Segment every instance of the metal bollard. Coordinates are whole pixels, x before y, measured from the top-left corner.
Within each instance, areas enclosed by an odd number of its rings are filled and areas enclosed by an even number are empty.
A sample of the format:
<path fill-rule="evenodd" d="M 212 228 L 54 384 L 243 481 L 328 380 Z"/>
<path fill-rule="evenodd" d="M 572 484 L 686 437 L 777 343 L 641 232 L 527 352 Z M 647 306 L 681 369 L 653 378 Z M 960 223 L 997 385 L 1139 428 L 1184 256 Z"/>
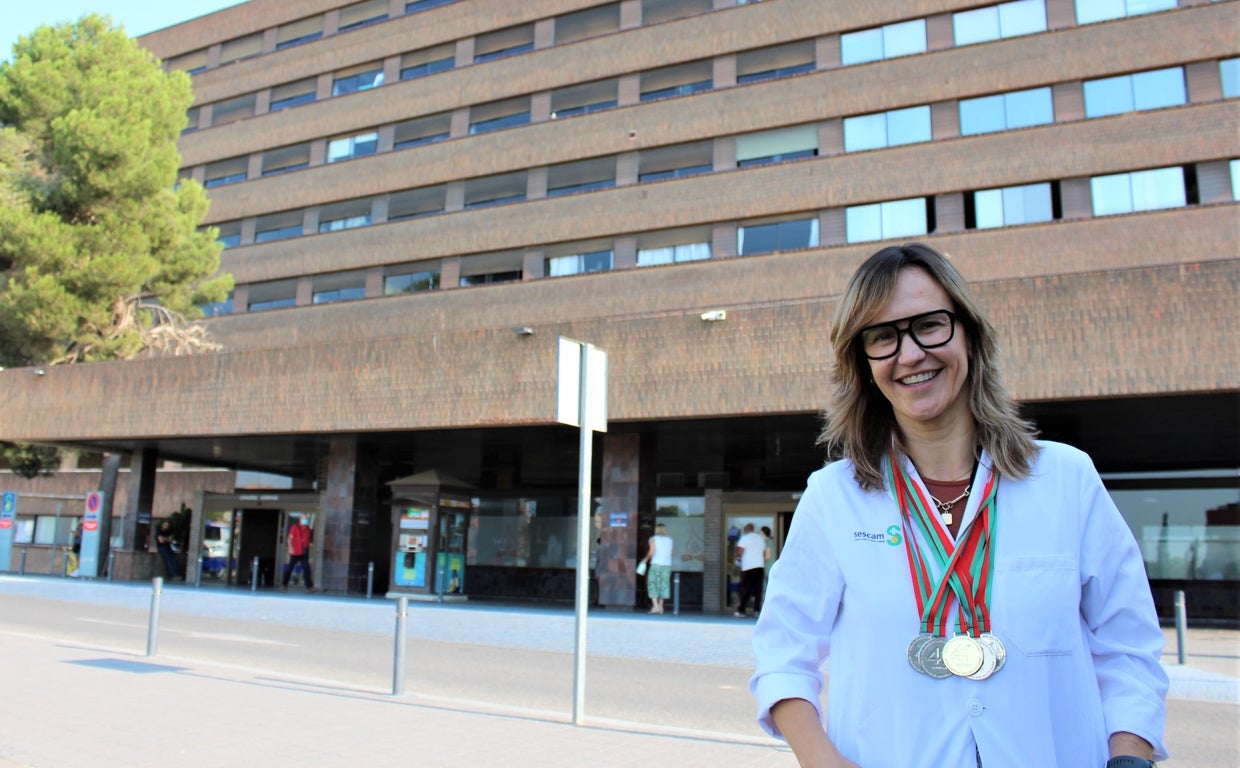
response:
<path fill-rule="evenodd" d="M 21 552 L 19 571 L 19 575 L 25 575 L 27 553 L 27 549 L 23 548 Z"/>
<path fill-rule="evenodd" d="M 371 599 L 373 595 L 374 567 L 374 562 L 372 561 L 368 563 L 367 582 L 367 589 L 366 593 L 367 599 Z"/>
<path fill-rule="evenodd" d="M 1186 605 L 1185 594 L 1183 590 L 1177 590 L 1174 597 L 1178 661 L 1179 665 L 1186 665 L 1186 660 L 1185 636 L 1186 624 Z"/>
<path fill-rule="evenodd" d="M 680 590 L 681 576 L 679 571 L 673 574 L 673 615 L 679 615 Z"/>
<path fill-rule="evenodd" d="M 115 550 L 110 550 L 109 552 L 107 564 L 107 580 L 112 583 L 113 580 L 113 575 L 115 559 Z"/>
<path fill-rule="evenodd" d="M 396 610 L 396 624 L 393 671 L 392 696 L 402 695 L 404 691 L 406 644 L 407 631 L 408 597 L 401 596 L 397 599 Z"/>
<path fill-rule="evenodd" d="M 200 554 L 197 558 L 197 565 L 195 585 L 197 587 L 201 587 L 203 565 L 204 557 Z"/>
<path fill-rule="evenodd" d="M 160 605 L 163 586 L 163 577 L 153 577 L 152 582 L 152 591 L 151 604 L 148 628 L 148 634 L 146 656 L 154 656 L 156 652 Z"/>
<path fill-rule="evenodd" d="M 258 584 L 258 579 L 259 557 L 254 555 L 252 562 L 251 577 L 251 590 L 256 592 Z"/>

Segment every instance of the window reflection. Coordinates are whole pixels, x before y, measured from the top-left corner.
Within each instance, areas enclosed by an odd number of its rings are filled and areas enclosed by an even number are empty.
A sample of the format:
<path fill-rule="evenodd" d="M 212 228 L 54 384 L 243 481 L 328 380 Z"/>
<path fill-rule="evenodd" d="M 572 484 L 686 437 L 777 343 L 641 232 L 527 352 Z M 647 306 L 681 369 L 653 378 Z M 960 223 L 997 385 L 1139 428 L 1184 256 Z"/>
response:
<path fill-rule="evenodd" d="M 1240 491 L 1233 488 L 1153 488 L 1113 489 L 1109 492 L 1137 539 L 1151 579 L 1240 580 Z"/>

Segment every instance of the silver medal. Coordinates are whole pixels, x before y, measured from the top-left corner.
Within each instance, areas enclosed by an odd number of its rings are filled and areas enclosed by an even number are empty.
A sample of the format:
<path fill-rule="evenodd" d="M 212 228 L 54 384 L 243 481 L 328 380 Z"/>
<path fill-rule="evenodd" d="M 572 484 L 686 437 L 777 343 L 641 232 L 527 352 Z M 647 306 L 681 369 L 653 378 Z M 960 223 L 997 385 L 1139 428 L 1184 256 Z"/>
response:
<path fill-rule="evenodd" d="M 922 646 L 934 637 L 928 634 L 923 633 L 915 636 L 909 644 L 907 650 L 907 655 L 908 661 L 913 670 L 922 674 L 927 674 L 921 665 L 918 656 Z"/>
<path fill-rule="evenodd" d="M 973 680 L 984 680 L 991 676 L 997 669 L 997 660 L 992 646 L 978 638 L 977 643 L 983 654 L 982 664 L 976 672 L 967 676 Z"/>
<path fill-rule="evenodd" d="M 1005 647 L 1001 640 L 995 635 L 991 633 L 984 633 L 978 638 L 979 642 L 989 646 L 995 657 L 995 667 L 992 673 L 1001 670 L 1005 664 L 1007 655 Z"/>
<path fill-rule="evenodd" d="M 945 666 L 943 658 L 944 638 L 935 636 L 931 636 L 928 640 L 921 645 L 918 654 L 918 663 L 920 671 L 929 676 L 936 679 L 945 679 L 952 676 L 952 672 Z"/>

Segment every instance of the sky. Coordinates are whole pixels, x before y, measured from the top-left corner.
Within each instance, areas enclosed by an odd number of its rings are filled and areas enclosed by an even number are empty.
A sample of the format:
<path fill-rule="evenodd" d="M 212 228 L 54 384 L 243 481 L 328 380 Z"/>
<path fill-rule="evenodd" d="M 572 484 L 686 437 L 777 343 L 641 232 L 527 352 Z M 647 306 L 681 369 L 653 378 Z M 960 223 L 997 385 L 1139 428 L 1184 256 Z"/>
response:
<path fill-rule="evenodd" d="M 19 36 L 29 33 L 41 25 L 75 21 L 86 13 L 94 12 L 111 16 L 114 23 L 121 24 L 129 36 L 138 36 L 207 14 L 220 9 L 240 4 L 241 0 L 0 0 L 0 60 L 9 60 L 13 45 Z"/>

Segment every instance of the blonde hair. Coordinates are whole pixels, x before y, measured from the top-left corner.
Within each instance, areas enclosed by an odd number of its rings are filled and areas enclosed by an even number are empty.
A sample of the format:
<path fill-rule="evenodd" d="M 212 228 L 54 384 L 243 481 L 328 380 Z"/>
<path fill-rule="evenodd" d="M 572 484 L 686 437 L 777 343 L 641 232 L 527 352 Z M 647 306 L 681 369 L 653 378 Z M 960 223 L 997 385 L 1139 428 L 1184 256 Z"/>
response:
<path fill-rule="evenodd" d="M 944 289 L 953 302 L 957 320 L 969 338 L 969 369 L 967 381 L 970 409 L 977 425 L 979 446 L 987 451 L 1001 475 L 1014 478 L 1026 477 L 1038 449 L 1032 424 L 1020 417 L 1017 405 L 1000 380 L 1000 353 L 995 332 L 971 294 L 964 279 L 945 256 L 922 243 L 885 247 L 868 258 L 853 275 L 836 309 L 829 338 L 835 360 L 829 377 L 830 391 L 818 443 L 826 446 L 830 456 L 845 456 L 853 462 L 855 479 L 862 488 L 883 489 L 882 458 L 898 428 L 891 404 L 870 379 L 868 362 L 857 343 L 858 332 L 872 322 L 890 299 L 901 271 L 912 268 L 922 269 Z"/>

